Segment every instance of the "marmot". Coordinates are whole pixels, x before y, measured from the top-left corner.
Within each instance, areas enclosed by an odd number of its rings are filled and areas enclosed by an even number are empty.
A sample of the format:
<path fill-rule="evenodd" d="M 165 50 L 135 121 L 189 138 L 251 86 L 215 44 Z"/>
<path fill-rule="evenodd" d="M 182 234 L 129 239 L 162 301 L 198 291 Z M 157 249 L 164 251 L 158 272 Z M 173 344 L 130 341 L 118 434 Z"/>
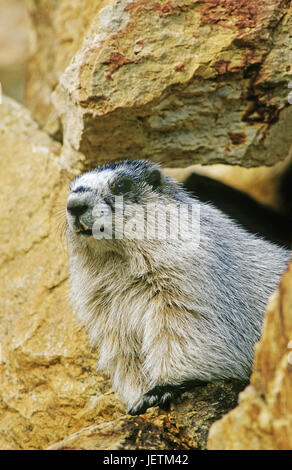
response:
<path fill-rule="evenodd" d="M 92 344 L 99 349 L 99 369 L 106 369 L 110 374 L 113 386 L 119 393 L 131 414 L 142 414 L 148 407 L 168 404 L 188 382 L 207 382 L 219 379 L 247 380 L 252 370 L 254 346 L 260 337 L 263 316 L 268 298 L 273 293 L 290 259 L 289 250 L 248 232 L 214 206 L 191 197 L 177 182 L 163 174 L 158 165 L 138 160 L 107 164 L 75 178 L 71 184 L 71 191 L 67 203 L 67 234 L 70 258 L 71 297 L 79 319 L 86 327 Z M 192 226 L 193 240 L 176 237 L 166 237 L 148 236 L 134 238 L 120 233 L 121 221 L 128 210 L 118 211 L 115 202 L 122 195 L 126 209 L 142 208 L 147 216 L 147 227 L 156 224 L 156 217 L 146 208 L 153 203 L 164 215 L 167 208 L 182 205 L 199 209 L 199 223 Z M 103 220 L 107 220 L 100 207 L 114 214 L 113 232 Z M 141 226 L 146 221 L 137 216 L 133 210 L 131 222 Z M 166 216 L 168 223 L 175 224 L 170 216 Z M 97 219 L 100 234 L 94 228 Z M 93 216 L 97 206 L 97 217 Z M 182 224 L 180 232 L 186 228 Z"/>

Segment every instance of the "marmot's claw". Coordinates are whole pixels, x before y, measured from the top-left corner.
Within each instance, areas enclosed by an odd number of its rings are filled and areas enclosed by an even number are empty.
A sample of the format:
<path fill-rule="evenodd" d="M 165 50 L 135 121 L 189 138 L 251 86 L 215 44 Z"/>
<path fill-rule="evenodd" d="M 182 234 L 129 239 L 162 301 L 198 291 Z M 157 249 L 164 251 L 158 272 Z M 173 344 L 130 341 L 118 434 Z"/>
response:
<path fill-rule="evenodd" d="M 128 412 L 131 415 L 137 415 L 145 413 L 148 408 L 152 406 L 156 406 L 159 405 L 159 399 L 157 395 L 147 396 L 144 395 L 138 402 L 138 403 L 131 408 Z"/>
<path fill-rule="evenodd" d="M 170 385 L 166 385 L 162 386 L 156 386 L 150 390 L 145 394 L 142 397 L 128 412 L 131 415 L 137 415 L 145 413 L 148 408 L 155 406 L 159 406 L 164 409 L 168 409 L 170 402 L 177 396 L 178 392 L 175 392 L 175 387 Z"/>

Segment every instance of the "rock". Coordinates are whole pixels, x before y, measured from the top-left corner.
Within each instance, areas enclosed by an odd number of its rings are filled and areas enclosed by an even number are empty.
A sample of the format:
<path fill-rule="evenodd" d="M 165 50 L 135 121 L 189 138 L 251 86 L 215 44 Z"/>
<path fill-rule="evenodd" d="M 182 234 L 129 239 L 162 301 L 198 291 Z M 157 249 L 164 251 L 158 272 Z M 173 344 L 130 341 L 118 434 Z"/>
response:
<path fill-rule="evenodd" d="M 119 450 L 123 449 L 134 450 L 148 449 L 149 450 L 163 450 L 186 449 L 187 447 L 180 442 L 175 436 L 164 432 L 164 428 L 167 421 L 167 416 L 160 417 L 159 425 L 153 424 L 148 420 L 143 417 L 134 417 L 124 416 L 113 421 L 107 422 L 100 425 L 88 427 L 72 435 L 60 442 L 48 448 L 47 450 Z"/>
<path fill-rule="evenodd" d="M 292 272 L 292 262 L 283 277 L 278 290 L 271 298 L 266 312 L 263 336 L 256 348 L 256 354 L 254 370 L 251 379 L 251 384 L 239 396 L 239 406 L 225 416 L 211 427 L 208 443 L 209 449 L 248 450 L 292 450 L 292 402 L 291 398 L 292 382 Z"/>
<path fill-rule="evenodd" d="M 238 399 L 238 393 L 243 389 L 246 384 L 235 381 L 229 382 L 217 381 L 206 385 L 197 387 L 192 391 L 183 394 L 172 406 L 171 412 L 169 415 L 169 422 L 175 427 L 177 436 L 182 444 L 186 445 L 189 449 L 203 450 L 207 448 L 207 440 L 209 428 L 213 422 L 228 412 L 226 411 L 235 407 Z M 165 429 L 169 432 L 174 433 L 170 425 Z"/>
<path fill-rule="evenodd" d="M 24 97 L 25 81 L 25 64 L 31 52 L 33 31 L 30 22 L 25 6 L 22 0 L 0 0 L 0 81 L 3 93 L 12 97 L 19 101 L 23 101 Z"/>
<path fill-rule="evenodd" d="M 62 0 L 56 10 L 54 2 L 39 2 L 34 17 L 38 38 L 38 51 L 29 68 L 28 102 L 43 122 L 48 123 L 46 103 L 50 103 L 51 93 L 59 80 L 53 100 L 62 123 L 64 142 L 62 165 L 77 172 L 110 160 L 142 157 L 161 162 L 171 167 L 189 165 L 193 162 L 210 163 L 221 162 L 246 166 L 270 165 L 286 157 L 292 140 L 289 130 L 292 108 L 288 103 L 288 84 L 291 79 L 292 53 L 290 43 L 290 34 L 292 23 L 292 5 L 285 0 L 231 1 L 216 0 L 200 3 L 195 0 L 170 0 L 166 2 L 143 0 L 88 1 L 85 11 L 80 9 L 80 2 L 75 1 L 76 9 L 66 0 Z M 44 26 L 43 21 L 45 10 L 50 12 Z M 66 43 L 67 38 L 72 38 L 72 30 L 77 39 Z M 66 21 L 65 34 L 59 28 Z M 77 10 L 80 16 L 76 24 Z"/>
<path fill-rule="evenodd" d="M 96 355 L 89 351 L 85 335 L 73 315 L 68 302 L 68 286 L 67 253 L 64 235 L 64 207 L 68 190 L 68 178 L 61 170 L 58 162 L 61 146 L 39 129 L 27 110 L 5 97 L 0 108 L 0 168 L 1 180 L 0 193 L 1 215 L 0 244 L 0 449 L 38 449 L 43 448 L 86 426 L 119 416 L 123 411 L 122 405 L 110 390 L 109 381 L 102 374 L 96 375 Z"/>
<path fill-rule="evenodd" d="M 71 59 L 81 46 L 91 21 L 106 2 L 102 0 L 63 0 L 24 0 L 34 27 L 33 47 L 35 52 L 27 64 L 26 104 L 33 114 L 44 126 L 46 130 L 61 140 L 62 136 L 59 121 L 56 110 L 52 103 L 51 94 L 57 85 L 61 75 L 69 64 Z"/>
<path fill-rule="evenodd" d="M 34 33 L 30 30 L 31 26 L 30 21 L 25 6 L 21 0 L 0 0 L 0 64 L 1 68 L 8 67 L 26 60 L 31 52 L 31 37 Z"/>
<path fill-rule="evenodd" d="M 49 450 L 138 450 L 142 449 L 155 450 L 170 450 L 193 449 L 199 450 L 206 449 L 208 431 L 211 424 L 229 409 L 236 405 L 238 392 L 242 389 L 243 384 L 218 382 L 198 387 L 194 391 L 185 393 L 171 406 L 171 410 L 167 412 L 156 408 L 149 409 L 144 415 L 133 417 L 126 415 L 115 420 L 86 428 L 49 447 Z"/>

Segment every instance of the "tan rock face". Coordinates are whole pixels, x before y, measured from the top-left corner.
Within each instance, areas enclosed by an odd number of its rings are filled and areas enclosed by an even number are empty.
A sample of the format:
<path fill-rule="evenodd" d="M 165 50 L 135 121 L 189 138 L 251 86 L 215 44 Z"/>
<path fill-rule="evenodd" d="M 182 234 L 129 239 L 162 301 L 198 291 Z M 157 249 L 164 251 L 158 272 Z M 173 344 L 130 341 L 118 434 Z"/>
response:
<path fill-rule="evenodd" d="M 291 134 L 288 130 L 292 109 L 288 104 L 288 83 L 291 78 L 292 56 L 290 34 L 292 23 L 290 2 L 278 0 L 243 1 L 215 1 L 201 3 L 195 0 L 158 2 L 154 0 L 141 0 L 135 3 L 128 0 L 89 1 L 85 11 L 80 10 L 80 2 L 69 2 L 62 0 L 55 11 L 52 7 L 55 2 L 38 2 L 36 21 L 38 34 L 38 53 L 31 63 L 29 75 L 28 102 L 40 117 L 59 76 L 60 82 L 55 93 L 54 102 L 62 122 L 65 144 L 62 155 L 64 165 L 76 171 L 110 160 L 142 157 L 162 162 L 170 166 L 186 166 L 193 162 L 211 163 L 220 162 L 253 166 L 272 164 L 285 157 L 291 144 Z M 48 9 L 52 25 L 66 24 L 65 33 L 56 26 L 57 32 L 50 26 L 45 27 L 40 19 Z M 72 30 L 76 39 L 66 44 L 65 39 L 72 36 Z M 75 23 L 77 10 L 83 19 Z M 40 76 L 37 71 L 45 64 Z M 47 121 L 45 110 L 42 120 Z"/>
<path fill-rule="evenodd" d="M 284 275 L 278 290 L 271 299 L 266 313 L 263 338 L 257 346 L 255 365 L 251 380 L 251 384 L 240 396 L 239 406 L 213 425 L 210 431 L 208 445 L 210 449 L 243 449 L 266 450 L 292 450 L 292 403 L 291 399 L 292 379 L 292 263 Z"/>
<path fill-rule="evenodd" d="M 26 103 L 37 119 L 44 124 L 46 129 L 51 133 L 60 136 L 60 125 L 56 111 L 51 100 L 51 93 L 57 85 L 61 74 L 69 64 L 71 59 L 81 46 L 92 19 L 105 4 L 105 0 L 74 0 L 70 1 L 64 0 L 24 0 L 34 27 L 33 47 L 35 52 L 28 64 L 27 69 Z"/>
<path fill-rule="evenodd" d="M 120 414 L 121 405 L 112 393 L 104 395 L 109 389 L 107 379 L 95 373 L 96 357 L 87 348 L 85 335 L 75 320 L 68 303 L 67 256 L 65 240 L 62 236 L 62 216 L 68 190 L 68 179 L 63 176 L 57 161 L 60 153 L 60 145 L 54 142 L 44 133 L 40 131 L 26 110 L 6 98 L 0 108 L 0 170 L 1 178 L 0 193 L 1 215 L 0 240 L 0 436 L 0 449 L 42 448 L 65 437 L 69 433 L 107 418 L 112 418 Z"/>
<path fill-rule="evenodd" d="M 22 102 L 24 97 L 25 81 L 25 64 L 32 50 L 32 42 L 33 32 L 27 11 L 22 0 L 0 0 L 0 81 L 3 93 L 12 97 L 17 100 Z"/>

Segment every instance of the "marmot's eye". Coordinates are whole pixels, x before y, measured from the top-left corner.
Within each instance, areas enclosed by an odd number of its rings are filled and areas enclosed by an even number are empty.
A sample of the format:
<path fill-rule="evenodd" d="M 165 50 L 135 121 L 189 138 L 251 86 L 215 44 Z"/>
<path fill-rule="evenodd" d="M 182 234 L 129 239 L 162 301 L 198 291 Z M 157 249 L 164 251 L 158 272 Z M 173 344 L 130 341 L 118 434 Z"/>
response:
<path fill-rule="evenodd" d="M 114 182 L 111 188 L 113 194 L 117 195 L 122 194 L 124 194 L 130 191 L 133 185 L 133 182 L 128 178 L 118 179 L 115 183 Z"/>

